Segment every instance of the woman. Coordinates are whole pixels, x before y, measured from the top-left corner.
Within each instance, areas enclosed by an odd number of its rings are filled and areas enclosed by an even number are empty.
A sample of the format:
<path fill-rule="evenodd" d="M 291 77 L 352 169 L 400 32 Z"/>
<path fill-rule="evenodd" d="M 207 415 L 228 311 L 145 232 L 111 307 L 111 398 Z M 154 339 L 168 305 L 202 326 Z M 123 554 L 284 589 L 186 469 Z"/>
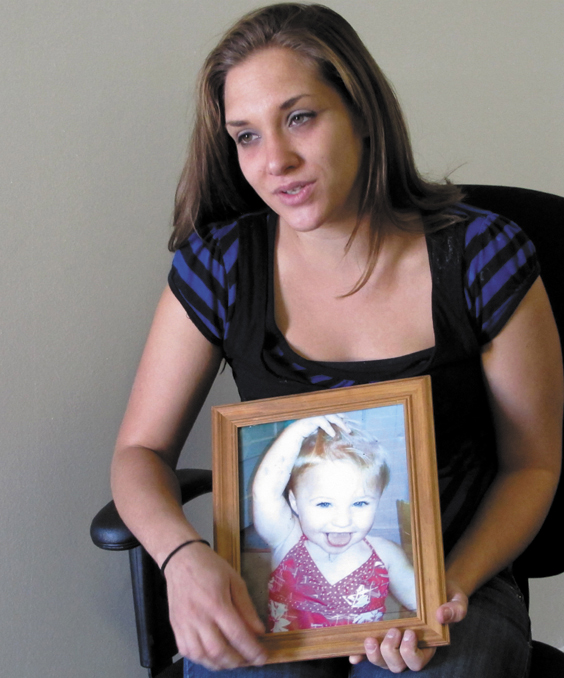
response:
<path fill-rule="evenodd" d="M 381 643 L 366 638 L 366 657 L 351 657 L 353 675 L 378 676 L 411 669 L 425 676 L 525 676 L 528 662 L 528 619 L 506 569 L 541 525 L 558 480 L 561 448 L 562 380 L 560 345 L 532 246 L 519 229 L 501 218 L 461 205 L 458 188 L 425 182 L 416 172 L 402 115 L 391 88 L 352 28 L 333 11 L 318 5 L 281 4 L 258 10 L 239 21 L 209 56 L 201 75 L 197 117 L 190 156 L 179 184 L 171 248 L 176 250 L 168 287 L 161 298 L 118 439 L 111 478 L 118 511 L 159 565 L 165 563 L 172 624 L 189 676 L 209 675 L 207 669 L 235 669 L 236 675 L 340 676 L 349 674 L 345 659 L 260 667 L 266 657 L 256 637 L 263 630 L 240 577 L 203 542 L 184 518 L 172 469 L 223 358 L 229 362 L 243 400 L 425 374 L 432 376 L 449 600 L 436 611 L 439 622 L 451 624 L 452 646 L 438 650 L 418 649 L 414 632 L 392 629 Z"/>

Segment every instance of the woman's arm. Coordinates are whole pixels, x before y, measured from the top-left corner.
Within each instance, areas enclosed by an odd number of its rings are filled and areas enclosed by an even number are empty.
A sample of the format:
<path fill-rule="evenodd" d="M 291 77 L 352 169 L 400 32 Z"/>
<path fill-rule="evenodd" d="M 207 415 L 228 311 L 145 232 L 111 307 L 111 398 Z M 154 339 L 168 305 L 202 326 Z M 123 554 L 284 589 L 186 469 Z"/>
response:
<path fill-rule="evenodd" d="M 534 284 L 504 329 L 483 351 L 482 361 L 496 428 L 499 466 L 498 474 L 471 525 L 449 556 L 447 564 L 447 577 L 456 582 L 470 596 L 479 586 L 515 559 L 530 542 L 542 524 L 550 506 L 559 479 L 562 454 L 563 377 L 560 342 L 544 286 L 539 278 Z"/>
<path fill-rule="evenodd" d="M 161 298 L 141 361 L 118 438 L 112 466 L 112 490 L 119 513 L 128 526 L 159 565 L 173 549 L 183 542 L 200 537 L 184 516 L 174 469 L 184 442 L 216 375 L 221 359 L 220 350 L 206 340 L 190 320 L 168 287 Z M 203 544 L 193 544 L 181 550 L 171 559 L 166 569 L 171 621 L 181 653 L 211 668 L 227 668 L 246 663 L 261 662 L 265 656 L 255 636 L 263 630 L 249 598 L 244 583 L 225 561 Z"/>
<path fill-rule="evenodd" d="M 215 378 L 221 357 L 218 349 L 206 340 L 193 325 L 171 291 L 167 287 L 159 303 L 133 386 L 126 412 L 118 436 L 112 466 L 112 490 L 120 515 L 159 565 L 172 549 L 184 540 L 198 536 L 187 524 L 181 508 L 179 489 L 173 472 L 186 437 Z"/>
<path fill-rule="evenodd" d="M 514 560 L 524 549 L 538 531 L 549 509 L 559 479 L 562 451 L 563 377 L 560 341 L 544 287 L 539 279 L 534 284 L 502 331 L 483 351 L 482 361 L 496 427 L 499 462 L 498 473 L 470 526 L 447 559 L 447 593 L 449 601 L 437 610 L 437 619 L 442 623 L 458 622 L 465 617 L 469 597 L 477 588 Z M 432 658 L 433 651 L 417 649 L 415 634 L 409 631 L 403 635 L 396 629 L 391 631 L 380 647 L 372 638 L 367 641 L 367 656 L 373 662 L 399 673 L 405 668 L 418 671 Z"/>

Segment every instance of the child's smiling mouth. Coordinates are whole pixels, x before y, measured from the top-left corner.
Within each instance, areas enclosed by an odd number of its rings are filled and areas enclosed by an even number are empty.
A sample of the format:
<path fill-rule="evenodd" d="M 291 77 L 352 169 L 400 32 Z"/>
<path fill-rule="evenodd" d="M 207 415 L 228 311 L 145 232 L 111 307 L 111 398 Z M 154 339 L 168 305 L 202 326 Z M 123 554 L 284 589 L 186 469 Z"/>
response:
<path fill-rule="evenodd" d="M 352 536 L 352 532 L 330 532 L 326 533 L 328 542 L 330 546 L 337 547 L 343 547 L 348 545 L 350 541 Z"/>

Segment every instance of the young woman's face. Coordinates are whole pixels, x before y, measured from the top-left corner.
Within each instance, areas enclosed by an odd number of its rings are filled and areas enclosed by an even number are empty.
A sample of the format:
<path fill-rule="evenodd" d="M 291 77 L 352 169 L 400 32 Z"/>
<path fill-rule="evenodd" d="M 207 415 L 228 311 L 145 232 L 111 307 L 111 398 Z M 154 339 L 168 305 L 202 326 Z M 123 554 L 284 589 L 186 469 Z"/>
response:
<path fill-rule="evenodd" d="M 364 474 L 354 463 L 347 461 L 329 461 L 309 467 L 298 480 L 295 492 L 290 492 L 289 497 L 292 508 L 297 515 L 304 535 L 312 542 L 330 554 L 339 554 L 363 539 L 372 527 L 381 492 L 377 488 L 375 482 Z"/>
<path fill-rule="evenodd" d="M 258 194 L 280 217 L 281 223 L 301 232 L 309 232 L 325 225 L 347 230 L 355 225 L 358 214 L 360 173 L 363 151 L 363 140 L 356 121 L 336 90 L 319 78 L 316 67 L 291 50 L 280 48 L 269 48 L 254 54 L 241 64 L 230 70 L 225 82 L 225 109 L 226 129 L 237 145 L 239 163 L 244 176 Z"/>

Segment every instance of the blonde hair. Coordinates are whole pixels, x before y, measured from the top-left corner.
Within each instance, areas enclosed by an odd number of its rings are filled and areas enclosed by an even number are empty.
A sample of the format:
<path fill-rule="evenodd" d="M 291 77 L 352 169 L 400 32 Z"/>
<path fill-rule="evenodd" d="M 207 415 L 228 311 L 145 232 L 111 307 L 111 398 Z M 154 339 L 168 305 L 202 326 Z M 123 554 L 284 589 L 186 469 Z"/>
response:
<path fill-rule="evenodd" d="M 388 454 L 376 439 L 347 422 L 351 432 L 332 426 L 336 434 L 332 437 L 320 428 L 315 432 L 304 439 L 299 454 L 293 467 L 287 487 L 287 491 L 295 492 L 299 480 L 305 473 L 309 469 L 327 461 L 347 461 L 359 468 L 364 475 L 372 477 L 375 481 L 377 489 L 381 494 L 389 483 L 390 473 L 388 462 Z"/>

